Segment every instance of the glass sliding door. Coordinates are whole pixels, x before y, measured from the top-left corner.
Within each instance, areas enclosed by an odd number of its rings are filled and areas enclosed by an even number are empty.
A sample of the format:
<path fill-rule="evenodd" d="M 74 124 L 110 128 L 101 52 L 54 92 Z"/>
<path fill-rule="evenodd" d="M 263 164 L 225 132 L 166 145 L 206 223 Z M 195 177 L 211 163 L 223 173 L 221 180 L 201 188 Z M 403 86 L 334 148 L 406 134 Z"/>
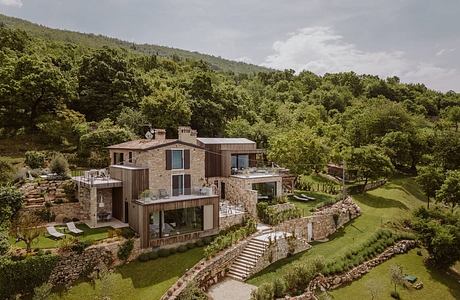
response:
<path fill-rule="evenodd" d="M 181 175 L 173 175 L 172 178 L 172 195 L 175 196 L 184 195 L 184 174 L 179 174 Z"/>
<path fill-rule="evenodd" d="M 194 207 L 182 209 L 172 210 L 163 211 L 163 224 L 162 228 L 161 237 L 167 237 L 182 234 L 203 230 L 203 205 L 198 207 Z"/>

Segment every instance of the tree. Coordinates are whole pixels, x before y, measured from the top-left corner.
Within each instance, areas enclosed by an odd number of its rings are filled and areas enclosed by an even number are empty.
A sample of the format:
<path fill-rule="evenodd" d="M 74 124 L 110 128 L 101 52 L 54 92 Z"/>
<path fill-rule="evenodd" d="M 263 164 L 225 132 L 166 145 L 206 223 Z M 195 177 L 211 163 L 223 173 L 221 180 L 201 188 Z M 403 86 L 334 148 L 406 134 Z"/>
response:
<path fill-rule="evenodd" d="M 399 265 L 391 265 L 389 270 L 390 278 L 391 281 L 394 285 L 394 293 L 397 294 L 397 285 L 401 285 L 403 282 L 403 271 L 401 266 Z"/>
<path fill-rule="evenodd" d="M 85 117 L 80 113 L 76 111 L 69 109 L 65 106 L 61 106 L 56 109 L 55 113 L 51 114 L 45 114 L 40 116 L 37 121 L 37 128 L 47 136 L 53 142 L 57 142 L 66 145 L 78 145 L 79 136 L 75 134 L 75 127 L 85 122 Z"/>
<path fill-rule="evenodd" d="M 309 129 L 298 129 L 285 132 L 276 135 L 269 140 L 268 158 L 276 163 L 288 168 L 293 172 L 297 174 L 308 174 L 313 170 L 318 172 L 323 168 L 327 161 L 328 157 L 328 151 L 322 138 L 319 137 Z"/>
<path fill-rule="evenodd" d="M 427 197 L 427 208 L 429 208 L 430 202 L 430 198 L 434 198 L 436 195 L 436 191 L 440 189 L 445 177 L 443 173 L 442 169 L 436 167 L 432 165 L 424 166 L 417 169 L 418 174 L 416 178 L 417 183 L 419 184 Z"/>
<path fill-rule="evenodd" d="M 452 212 L 456 206 L 460 204 L 460 171 L 456 170 L 457 171 L 448 171 L 446 178 L 440 188 L 436 193 L 436 198 L 447 205 L 451 205 Z"/>
<path fill-rule="evenodd" d="M 126 53 L 119 50 L 103 47 L 83 57 L 81 64 L 78 70 L 78 86 L 77 91 L 80 97 L 73 104 L 72 108 L 84 114 L 88 120 L 97 121 L 109 117 L 115 118 L 124 106 L 133 107 L 137 106 L 146 89 L 142 80 L 136 74 L 126 57 Z"/>
<path fill-rule="evenodd" d="M 363 191 L 364 193 L 368 180 L 376 180 L 380 178 L 389 176 L 394 172 L 394 168 L 390 160 L 387 156 L 380 152 L 379 148 L 374 145 L 369 145 L 358 148 L 355 148 L 347 151 L 349 152 L 344 155 L 348 168 L 357 170 L 358 176 L 364 180 Z"/>
<path fill-rule="evenodd" d="M 56 174 L 60 176 L 68 176 L 69 172 L 69 167 L 68 163 L 66 159 L 62 154 L 59 154 L 54 156 L 50 163 L 49 167 L 51 172 Z"/>
<path fill-rule="evenodd" d="M 0 227 L 5 224 L 8 223 L 11 219 L 15 217 L 22 206 L 23 202 L 23 195 L 18 189 L 13 186 L 0 186 Z"/>
<path fill-rule="evenodd" d="M 371 297 L 371 300 L 375 300 L 381 293 L 382 287 L 381 289 L 381 284 L 371 279 L 365 282 L 365 285 L 368 290 Z"/>
<path fill-rule="evenodd" d="M 144 97 L 140 105 L 142 113 L 143 113 L 149 123 L 155 128 L 163 128 L 170 131 L 176 131 L 178 126 L 183 125 L 190 125 L 191 112 L 189 104 L 187 102 L 183 92 L 179 89 L 172 89 L 164 87 L 162 89 L 158 90 L 152 95 Z"/>
<path fill-rule="evenodd" d="M 15 169 L 13 166 L 7 159 L 0 157 L 0 185 L 9 183 L 13 178 Z"/>
<path fill-rule="evenodd" d="M 445 110 L 444 114 L 447 120 L 451 122 L 455 125 L 455 131 L 458 131 L 460 120 L 460 106 L 452 106 L 454 107 L 450 107 Z"/>
<path fill-rule="evenodd" d="M 446 130 L 435 132 L 434 139 L 434 146 L 432 150 L 435 162 L 443 168 L 449 170 L 455 170 L 460 168 L 460 132 Z"/>
<path fill-rule="evenodd" d="M 7 253 L 9 251 L 10 247 L 9 238 L 6 230 L 4 230 L 1 226 L 0 229 L 0 257 Z"/>
<path fill-rule="evenodd" d="M 382 139 L 381 145 L 385 148 L 385 152 L 395 166 L 402 166 L 411 164 L 411 152 L 410 154 L 411 146 L 409 140 L 409 135 L 400 131 L 393 131 L 395 132 L 390 132 L 385 135 Z"/>
<path fill-rule="evenodd" d="M 32 243 L 39 237 L 41 232 L 40 225 L 41 222 L 39 217 L 32 213 L 23 213 L 13 220 L 10 230 L 12 236 L 18 240 L 23 241 L 26 245 L 26 251 L 30 252 L 32 248 Z"/>
<path fill-rule="evenodd" d="M 116 120 L 116 124 L 122 127 L 126 128 L 131 131 L 137 135 L 143 137 L 146 132 L 148 122 L 146 117 L 141 110 L 136 110 L 129 107 L 124 107 L 121 111 Z"/>

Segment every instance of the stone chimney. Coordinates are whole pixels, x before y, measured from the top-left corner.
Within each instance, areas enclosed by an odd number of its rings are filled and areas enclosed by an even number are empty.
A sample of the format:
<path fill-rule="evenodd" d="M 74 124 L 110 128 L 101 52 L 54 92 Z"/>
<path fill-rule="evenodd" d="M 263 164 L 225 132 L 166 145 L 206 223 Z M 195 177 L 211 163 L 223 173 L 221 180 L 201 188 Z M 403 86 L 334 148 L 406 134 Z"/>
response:
<path fill-rule="evenodd" d="M 196 144 L 197 142 L 196 137 L 197 139 L 197 131 L 192 129 L 190 128 L 192 127 L 184 126 L 179 126 L 178 129 L 178 139 L 181 141 L 192 144 Z"/>
<path fill-rule="evenodd" d="M 153 139 L 158 140 L 165 140 L 166 138 L 166 130 L 164 129 L 156 129 L 154 130 L 155 132 L 155 138 Z"/>

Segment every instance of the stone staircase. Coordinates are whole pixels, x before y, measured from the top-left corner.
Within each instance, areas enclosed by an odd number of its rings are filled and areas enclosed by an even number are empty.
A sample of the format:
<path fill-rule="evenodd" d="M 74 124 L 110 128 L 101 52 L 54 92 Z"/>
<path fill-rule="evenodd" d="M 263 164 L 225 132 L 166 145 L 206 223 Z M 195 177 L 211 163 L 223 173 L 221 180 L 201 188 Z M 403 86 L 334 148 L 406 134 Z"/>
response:
<path fill-rule="evenodd" d="M 229 269 L 228 276 L 234 279 L 242 281 L 249 277 L 251 271 L 255 266 L 257 262 L 264 253 L 269 245 L 268 241 L 262 240 L 257 237 L 253 237 L 249 242 L 240 254 L 235 260 Z M 264 234 L 269 234 L 273 232 L 271 228 L 267 226 L 259 229 L 259 233 Z"/>

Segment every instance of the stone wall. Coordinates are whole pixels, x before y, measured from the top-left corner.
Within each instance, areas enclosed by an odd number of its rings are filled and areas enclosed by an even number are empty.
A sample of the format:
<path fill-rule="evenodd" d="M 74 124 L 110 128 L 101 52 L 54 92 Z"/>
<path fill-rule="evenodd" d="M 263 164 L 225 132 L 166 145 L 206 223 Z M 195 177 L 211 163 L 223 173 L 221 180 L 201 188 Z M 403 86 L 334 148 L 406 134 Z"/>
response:
<path fill-rule="evenodd" d="M 247 213 L 240 213 L 238 214 L 228 215 L 224 217 L 219 217 L 219 229 L 222 230 L 223 230 L 230 227 L 234 225 L 241 224 L 243 221 L 248 215 Z"/>
<path fill-rule="evenodd" d="M 59 223 L 63 222 L 64 218 L 70 219 L 70 220 L 75 218 L 81 220 L 88 219 L 88 212 L 83 209 L 79 202 L 72 202 L 70 203 L 54 204 L 49 208 L 51 212 L 56 216 L 55 221 Z M 26 212 L 34 212 L 39 211 L 45 209 L 44 205 L 40 206 L 32 206 L 26 207 L 21 209 L 21 211 Z"/>
<path fill-rule="evenodd" d="M 72 180 L 39 180 L 29 181 L 18 188 L 24 194 L 25 204 L 26 207 L 33 206 L 40 206 L 47 202 L 69 202 L 74 201 L 76 195 L 67 195 L 65 191 L 64 186 L 73 184 Z"/>
<path fill-rule="evenodd" d="M 269 266 L 271 264 L 279 260 L 298 253 L 308 250 L 312 246 L 307 243 L 305 239 L 292 236 L 288 236 L 276 240 L 271 243 L 263 255 L 259 259 L 256 264 L 254 268 L 251 270 L 250 275 L 253 275 Z M 289 248 L 292 247 L 292 249 Z"/>

